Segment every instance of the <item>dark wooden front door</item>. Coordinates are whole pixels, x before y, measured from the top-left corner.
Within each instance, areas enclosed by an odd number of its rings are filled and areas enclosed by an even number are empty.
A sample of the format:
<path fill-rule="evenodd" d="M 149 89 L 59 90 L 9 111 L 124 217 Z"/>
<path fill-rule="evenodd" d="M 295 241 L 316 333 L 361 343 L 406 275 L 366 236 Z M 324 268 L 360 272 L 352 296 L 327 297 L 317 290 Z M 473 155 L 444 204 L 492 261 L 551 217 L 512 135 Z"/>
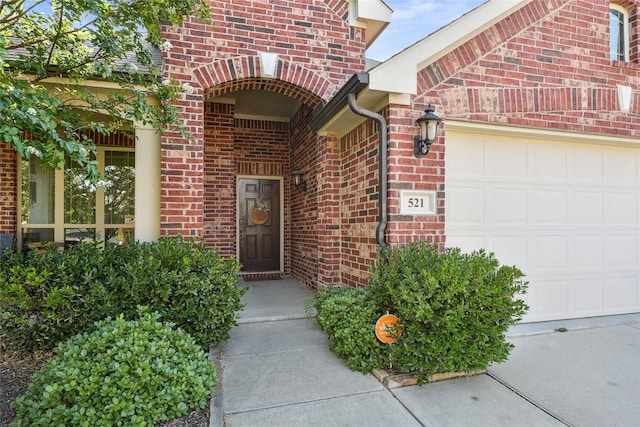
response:
<path fill-rule="evenodd" d="M 256 179 L 239 179 L 239 209 L 240 261 L 243 265 L 244 272 L 280 271 L 280 182 L 276 180 Z"/>

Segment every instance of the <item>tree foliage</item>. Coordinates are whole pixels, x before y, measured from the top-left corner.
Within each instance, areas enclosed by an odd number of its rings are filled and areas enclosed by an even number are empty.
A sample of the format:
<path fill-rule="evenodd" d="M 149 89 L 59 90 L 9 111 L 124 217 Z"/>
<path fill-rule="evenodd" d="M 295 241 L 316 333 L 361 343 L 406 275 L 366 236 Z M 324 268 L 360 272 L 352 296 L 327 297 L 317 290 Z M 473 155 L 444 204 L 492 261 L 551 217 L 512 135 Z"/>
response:
<path fill-rule="evenodd" d="M 207 21 L 209 10 L 205 0 L 0 0 L 0 141 L 10 145 L 26 159 L 35 156 L 51 167 L 62 167 L 66 158 L 85 168 L 94 182 L 99 179 L 95 158 L 95 145 L 87 136 L 88 129 L 106 135 L 117 129 L 129 128 L 134 120 L 151 125 L 159 130 L 173 130 L 188 138 L 187 130 L 181 123 L 175 101 L 182 91 L 190 91 L 191 87 L 180 87 L 172 80 L 161 81 L 161 70 L 154 58 L 162 48 L 170 48 L 169 42 L 162 43 L 160 29 L 162 24 L 181 25 L 186 16 Z M 116 83 L 120 90 L 90 90 L 87 80 L 96 80 Z M 60 76 L 66 84 L 58 85 Z"/>

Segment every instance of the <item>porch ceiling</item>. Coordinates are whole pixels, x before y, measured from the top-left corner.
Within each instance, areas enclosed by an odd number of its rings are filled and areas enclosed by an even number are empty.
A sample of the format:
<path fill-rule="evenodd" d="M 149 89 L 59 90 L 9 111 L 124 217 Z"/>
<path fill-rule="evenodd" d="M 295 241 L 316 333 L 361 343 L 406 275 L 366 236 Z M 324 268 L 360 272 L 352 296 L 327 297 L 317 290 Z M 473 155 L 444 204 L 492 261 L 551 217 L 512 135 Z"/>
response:
<path fill-rule="evenodd" d="M 235 117 L 239 118 L 286 122 L 289 122 L 301 106 L 301 103 L 287 96 L 272 92 L 260 90 L 245 90 L 227 93 L 222 96 L 216 97 L 210 100 L 211 102 L 235 104 Z"/>

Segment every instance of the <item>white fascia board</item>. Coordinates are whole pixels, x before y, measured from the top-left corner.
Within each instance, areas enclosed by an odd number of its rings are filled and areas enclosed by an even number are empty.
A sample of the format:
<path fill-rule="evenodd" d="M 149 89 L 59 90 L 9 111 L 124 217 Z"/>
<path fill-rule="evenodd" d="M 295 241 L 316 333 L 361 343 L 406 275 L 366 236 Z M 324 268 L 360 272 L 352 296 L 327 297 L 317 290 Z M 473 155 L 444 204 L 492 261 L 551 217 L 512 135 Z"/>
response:
<path fill-rule="evenodd" d="M 393 12 L 382 0 L 348 0 L 349 6 L 349 25 L 353 27 L 366 29 L 365 36 L 366 38 L 365 43 L 367 47 L 378 37 L 391 21 L 391 17 Z"/>
<path fill-rule="evenodd" d="M 390 23 L 393 11 L 381 0 L 350 0 L 350 4 L 355 7 L 356 19 L 361 20 L 372 20 Z"/>
<path fill-rule="evenodd" d="M 516 137 L 533 138 L 543 139 L 551 141 L 558 141 L 623 146 L 640 146 L 640 139 L 632 137 L 624 137 L 607 134 L 583 133 L 571 131 L 553 130 L 548 129 L 504 124 L 498 124 L 474 121 L 451 119 L 447 119 L 445 126 L 445 140 L 447 131 L 471 133 L 475 135 L 479 134 L 494 135 L 504 135 Z"/>
<path fill-rule="evenodd" d="M 331 133 L 341 137 L 348 133 L 367 119 L 352 112 L 349 106 L 347 105 L 338 112 L 317 131 L 321 134 L 326 134 Z M 357 94 L 356 104 L 370 111 L 377 112 L 389 104 L 391 93 L 372 91 L 366 88 Z"/>
<path fill-rule="evenodd" d="M 490 0 L 423 39 L 370 70 L 369 75 L 370 80 L 369 87 L 374 90 L 408 94 L 417 94 L 417 75 L 418 71 L 461 45 L 527 4 L 533 0 Z"/>

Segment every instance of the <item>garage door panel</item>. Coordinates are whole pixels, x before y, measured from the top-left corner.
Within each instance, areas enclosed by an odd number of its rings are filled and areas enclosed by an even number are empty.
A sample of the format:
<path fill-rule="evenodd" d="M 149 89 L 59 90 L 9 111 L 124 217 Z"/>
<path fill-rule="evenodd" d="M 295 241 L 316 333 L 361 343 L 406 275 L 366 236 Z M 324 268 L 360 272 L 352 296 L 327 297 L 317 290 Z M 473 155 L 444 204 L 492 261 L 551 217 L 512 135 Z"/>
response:
<path fill-rule="evenodd" d="M 532 206 L 534 215 L 532 219 L 535 223 L 543 225 L 560 225 L 564 226 L 566 224 L 567 202 L 567 193 L 564 191 L 546 190 L 548 189 L 536 190 L 532 191 L 533 197 Z"/>
<path fill-rule="evenodd" d="M 590 316 L 597 315 L 603 312 L 604 306 L 604 280 L 600 278 L 583 278 L 571 281 L 569 290 L 570 300 L 574 313 L 581 316 Z"/>
<path fill-rule="evenodd" d="M 522 145 L 510 145 L 502 147 L 488 146 L 493 150 L 485 155 L 486 167 L 486 171 L 485 175 L 495 178 L 501 178 L 522 179 L 526 178 L 527 172 L 527 147 Z"/>
<path fill-rule="evenodd" d="M 453 185 L 451 189 L 452 193 L 451 198 L 447 199 L 447 213 L 450 217 L 449 220 L 455 223 L 464 223 L 481 224 L 485 222 L 485 203 L 487 198 L 485 194 L 485 189 L 481 187 L 473 187 L 457 186 Z"/>
<path fill-rule="evenodd" d="M 566 255 L 567 239 L 565 235 L 541 235 L 532 237 L 533 245 L 532 258 L 530 264 L 533 269 L 545 272 L 552 270 L 556 271 L 564 269 L 566 265 Z"/>
<path fill-rule="evenodd" d="M 637 267 L 639 263 L 638 244 L 639 238 L 635 236 L 623 235 L 607 235 L 605 246 L 606 250 L 606 264 L 612 267 L 625 267 L 630 268 Z"/>
<path fill-rule="evenodd" d="M 454 147 L 452 147 L 450 152 L 448 146 L 446 156 L 450 156 L 456 159 L 457 166 L 456 174 L 461 177 L 481 177 L 485 175 L 485 148 L 483 143 L 478 144 L 472 141 L 462 141 Z"/>
<path fill-rule="evenodd" d="M 640 175 L 639 170 L 640 160 L 638 156 L 630 155 L 629 151 L 615 147 L 611 149 L 604 154 L 604 167 L 605 173 L 603 183 L 606 185 L 622 188 L 629 187 L 634 187 L 640 184 Z"/>
<path fill-rule="evenodd" d="M 513 265 L 524 271 L 529 267 L 529 261 L 528 238 L 526 235 L 520 235 L 502 236 L 498 235 L 496 236 L 492 236 L 492 246 L 497 259 L 504 265 Z"/>
<path fill-rule="evenodd" d="M 447 246 L 452 247 L 456 247 L 460 248 L 463 252 L 467 253 L 481 249 L 489 247 L 486 241 L 485 236 L 475 235 L 456 235 L 452 234 L 452 235 L 447 236 Z"/>
<path fill-rule="evenodd" d="M 602 224 L 604 216 L 603 209 L 603 195 L 599 192 L 579 190 L 576 190 L 571 193 L 569 211 L 569 219 L 570 223 L 581 224 Z"/>
<path fill-rule="evenodd" d="M 620 277 L 613 277 L 609 278 L 605 292 L 605 307 L 609 313 L 627 312 L 631 312 L 635 311 L 639 303 L 639 289 L 637 276 L 624 276 Z"/>
<path fill-rule="evenodd" d="M 524 144 L 529 146 L 530 157 L 529 162 L 532 166 L 529 169 L 529 178 L 536 182 L 566 182 L 567 172 L 566 150 L 564 146 L 548 144 L 543 145 L 537 144 Z"/>
<path fill-rule="evenodd" d="M 535 282 L 535 287 L 530 289 L 532 292 L 531 296 L 532 298 L 529 303 L 529 307 L 537 307 L 537 317 L 548 320 L 560 317 L 568 311 L 567 290 L 567 282 L 562 280 L 548 280 L 540 279 Z"/>
<path fill-rule="evenodd" d="M 568 264 L 568 268 L 577 268 L 575 267 L 599 271 L 604 267 L 604 238 L 600 235 L 579 235 L 570 237 L 570 246 Z"/>
<path fill-rule="evenodd" d="M 527 191 L 522 189 L 504 188 L 495 188 L 492 192 L 492 208 L 491 215 L 492 221 L 504 224 L 525 224 L 527 220 L 528 202 Z"/>
<path fill-rule="evenodd" d="M 467 252 L 482 248 L 495 253 L 500 263 L 518 266 L 527 276 L 530 286 L 526 299 L 531 308 L 524 321 L 536 321 L 639 312 L 640 306 L 640 146 L 620 146 L 559 140 L 551 141 L 529 137 L 497 135 L 479 135 L 463 132 L 448 131 L 446 145 L 445 209 L 447 245 L 460 247 Z"/>
<path fill-rule="evenodd" d="M 581 144 L 583 145 L 571 147 L 568 165 L 569 177 L 570 182 L 585 184 L 600 185 L 603 181 L 603 152 L 601 146 L 592 146 Z"/>
<path fill-rule="evenodd" d="M 605 206 L 605 214 L 606 222 L 611 225 L 628 225 L 632 226 L 638 224 L 640 221 L 638 214 L 639 198 L 638 194 L 634 193 L 626 193 L 612 192 L 607 195 L 607 202 Z"/>

